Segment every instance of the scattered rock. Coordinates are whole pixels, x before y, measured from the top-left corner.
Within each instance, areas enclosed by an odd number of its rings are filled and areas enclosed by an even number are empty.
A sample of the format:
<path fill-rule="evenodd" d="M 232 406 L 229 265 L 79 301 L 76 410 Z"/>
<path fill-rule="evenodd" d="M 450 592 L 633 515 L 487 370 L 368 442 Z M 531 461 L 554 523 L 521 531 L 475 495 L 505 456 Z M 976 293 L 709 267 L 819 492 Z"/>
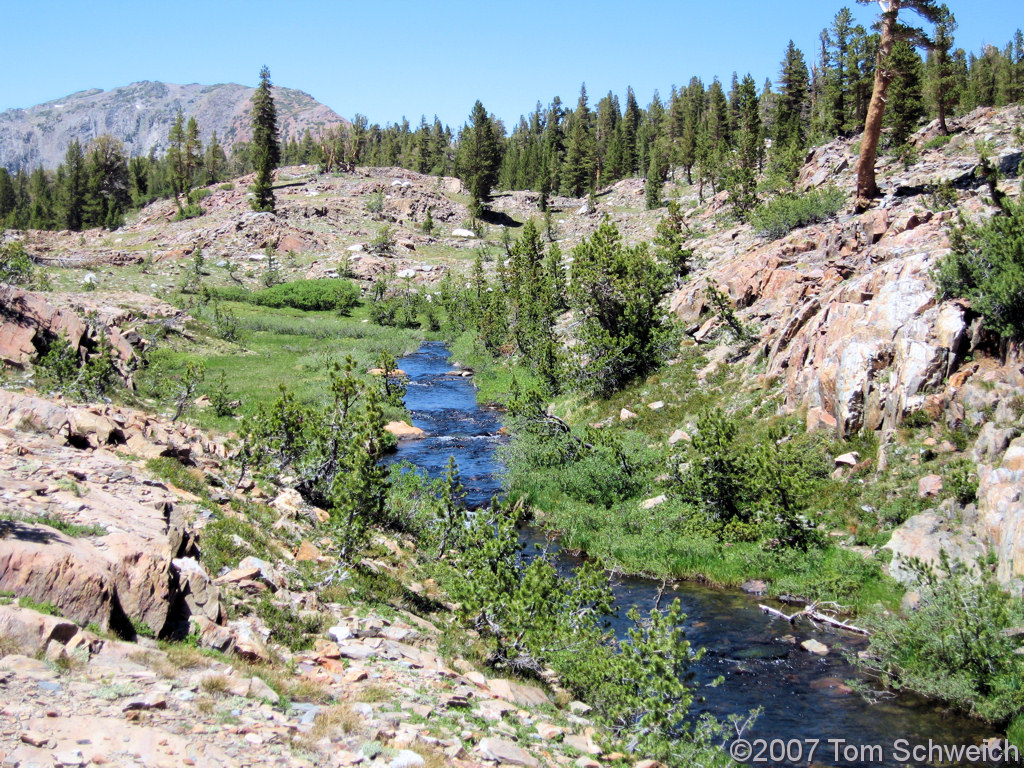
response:
<path fill-rule="evenodd" d="M 860 459 L 859 453 L 854 451 L 835 457 L 834 462 L 836 466 L 847 466 L 851 467 L 855 466 L 859 463 Z"/>
<path fill-rule="evenodd" d="M 691 437 L 687 432 L 681 429 L 677 429 L 672 433 L 668 439 L 669 445 L 674 445 L 681 441 L 691 442 Z"/>
<path fill-rule="evenodd" d="M 762 595 L 767 592 L 767 585 L 763 580 L 748 580 L 741 585 L 741 590 L 749 594 Z"/>
<path fill-rule="evenodd" d="M 826 656 L 829 652 L 828 646 L 814 639 L 809 639 L 804 641 L 800 644 L 802 648 L 810 653 L 821 656 Z"/>
<path fill-rule="evenodd" d="M 385 425 L 385 430 L 401 439 L 416 439 L 425 437 L 426 433 L 422 429 L 405 423 L 400 421 L 392 421 Z"/>
<path fill-rule="evenodd" d="M 920 478 L 918 482 L 918 498 L 928 498 L 937 496 L 943 491 L 943 480 L 941 476 L 933 474 L 929 474 Z"/>
<path fill-rule="evenodd" d="M 664 493 L 660 495 L 644 500 L 640 504 L 640 508 L 644 510 L 649 510 L 662 504 L 667 501 L 667 497 Z"/>
<path fill-rule="evenodd" d="M 538 768 L 540 762 L 524 750 L 512 743 L 503 739 L 492 737 L 488 737 L 481 740 L 478 745 L 478 750 L 485 759 L 517 766 L 526 766 L 530 768 Z"/>

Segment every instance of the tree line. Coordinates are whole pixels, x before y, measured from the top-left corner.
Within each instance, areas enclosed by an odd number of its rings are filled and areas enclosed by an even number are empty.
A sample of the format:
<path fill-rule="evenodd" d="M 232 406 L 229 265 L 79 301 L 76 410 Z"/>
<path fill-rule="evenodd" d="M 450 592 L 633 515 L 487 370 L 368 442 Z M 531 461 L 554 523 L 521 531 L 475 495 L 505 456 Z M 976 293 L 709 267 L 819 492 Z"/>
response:
<path fill-rule="evenodd" d="M 660 185 L 679 172 L 702 196 L 727 189 L 741 214 L 757 202 L 757 187 L 784 191 L 794 180 L 807 146 L 862 131 L 869 110 L 877 72 L 888 78 L 882 150 L 903 151 L 911 134 L 926 119 L 937 119 L 944 134 L 948 119 L 984 106 L 1003 106 L 1024 99 L 1024 35 L 1019 29 L 1004 47 L 989 45 L 977 54 L 955 47 L 956 19 L 946 6 L 929 2 L 926 19 L 935 25 L 933 35 L 910 34 L 901 26 L 884 42 L 882 67 L 877 67 L 881 35 L 856 23 L 849 8 L 841 9 L 821 33 L 813 64 L 791 40 L 784 51 L 778 80 L 757 84 L 752 75 L 733 75 L 727 86 L 716 77 L 708 85 L 695 76 L 663 100 L 657 92 L 647 107 L 641 107 L 631 87 L 622 99 L 610 91 L 593 106 L 584 84 L 573 108 L 557 97 L 520 118 L 511 131 L 477 100 L 466 124 L 457 130 L 422 117 L 415 129 L 407 120 L 381 127 L 358 114 L 352 122 L 281 142 L 276 159 L 282 164 L 317 164 L 323 173 L 365 166 L 398 166 L 423 173 L 460 176 L 472 194 L 476 214 L 495 188 L 538 191 L 542 210 L 551 195 L 583 196 L 622 178 L 641 175 L 648 180 L 647 206 L 660 207 Z M 129 158 L 119 140 L 103 135 L 84 147 L 74 140 L 56 171 L 0 172 L 0 225 L 19 228 L 68 229 L 118 225 L 125 212 L 161 197 L 181 197 L 182 191 L 254 171 L 261 155 L 255 142 L 234 144 L 228 156 L 215 135 L 204 149 L 194 122 L 179 115 L 171 132 L 169 152 Z"/>
<path fill-rule="evenodd" d="M 477 101 L 466 124 L 455 133 L 436 118 L 413 128 L 407 120 L 381 128 L 361 117 L 320 137 L 292 141 L 284 148 L 284 162 L 320 162 L 328 172 L 343 164 L 404 167 L 418 172 L 460 176 L 477 199 L 485 199 L 491 188 L 537 190 L 543 206 L 551 194 L 582 196 L 625 177 L 644 176 L 656 186 L 678 171 L 703 194 L 729 188 L 743 208 L 750 206 L 754 176 L 767 170 L 774 187 L 783 187 L 794 179 L 807 147 L 839 137 L 852 136 L 863 130 L 873 94 L 881 35 L 856 23 L 849 8 L 842 8 L 820 35 L 813 62 L 790 40 L 784 52 L 777 81 L 767 80 L 759 85 L 752 75 L 733 74 L 728 86 L 716 78 L 709 84 L 694 76 L 684 87 L 673 87 L 667 101 L 658 94 L 643 108 L 630 87 L 623 99 L 610 91 L 593 105 L 584 84 L 573 108 L 557 97 L 520 118 L 511 131 Z M 1024 36 L 1019 29 L 1003 48 L 988 44 L 978 55 L 955 47 L 956 18 L 946 7 L 930 3 L 926 19 L 936 25 L 933 35 L 909 35 L 901 24 L 881 65 L 890 78 L 883 149 L 900 150 L 924 119 L 939 119 L 941 133 L 948 132 L 947 119 L 986 106 L 1004 106 L 1024 99 Z"/>

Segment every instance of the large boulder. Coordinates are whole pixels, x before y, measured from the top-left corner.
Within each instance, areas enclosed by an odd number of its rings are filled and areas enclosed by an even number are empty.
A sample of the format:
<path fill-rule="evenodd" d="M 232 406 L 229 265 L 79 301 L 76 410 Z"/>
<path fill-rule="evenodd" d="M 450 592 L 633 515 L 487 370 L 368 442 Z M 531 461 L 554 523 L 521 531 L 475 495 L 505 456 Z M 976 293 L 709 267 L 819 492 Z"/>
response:
<path fill-rule="evenodd" d="M 970 529 L 951 520 L 939 510 L 929 510 L 912 517 L 895 530 L 885 548 L 891 550 L 894 556 L 889 568 L 890 574 L 898 581 L 907 585 L 915 583 L 916 574 L 908 565 L 909 559 L 916 558 L 930 565 L 938 565 L 940 561 L 940 552 L 944 550 L 951 559 L 972 562 L 983 556 L 986 550 L 985 542 Z"/>
<path fill-rule="evenodd" d="M 1003 459 L 1002 466 L 997 468 L 986 465 L 979 465 L 979 485 L 977 495 L 978 519 L 977 528 L 997 557 L 997 578 L 1005 584 L 1024 577 L 1024 438 L 1017 438 L 1012 442 Z"/>
<path fill-rule="evenodd" d="M 18 652 L 26 655 L 33 656 L 46 649 L 49 642 L 54 641 L 63 645 L 68 643 L 79 631 L 77 624 L 64 618 L 49 615 L 11 605 L 0 605 L 0 636 L 18 645 Z"/>
<path fill-rule="evenodd" d="M 5 310 L 0 316 L 0 360 L 10 365 L 23 366 L 36 358 L 39 345 L 59 335 L 64 335 L 73 348 L 77 350 L 87 330 L 86 326 L 74 311 L 54 305 L 45 294 L 29 291 L 10 285 L 0 284 L 0 304 Z"/>
<path fill-rule="evenodd" d="M 131 635 L 130 624 L 120 604 L 109 561 L 91 544 L 70 538 L 48 526 L 19 521 L 0 521 L 0 591 L 12 592 L 19 597 L 28 597 L 38 603 L 48 603 L 56 606 L 62 616 L 83 625 L 95 623 L 105 630 L 109 629 Z"/>

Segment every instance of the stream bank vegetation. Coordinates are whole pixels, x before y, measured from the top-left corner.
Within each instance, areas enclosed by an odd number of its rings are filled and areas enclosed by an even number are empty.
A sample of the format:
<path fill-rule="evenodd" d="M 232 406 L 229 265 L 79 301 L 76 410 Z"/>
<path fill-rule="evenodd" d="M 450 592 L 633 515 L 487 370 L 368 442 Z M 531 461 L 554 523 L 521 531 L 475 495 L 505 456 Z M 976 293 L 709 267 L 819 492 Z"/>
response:
<path fill-rule="evenodd" d="M 1009 724 L 1016 739 L 1024 729 L 1014 718 L 1024 707 L 1024 670 L 1014 629 L 1024 622 L 1024 604 L 999 589 L 988 567 L 947 566 L 944 581 L 923 573 L 916 610 L 900 609 L 904 588 L 886 573 L 891 553 L 883 547 L 895 526 L 940 501 L 957 509 L 973 502 L 978 483 L 971 466 L 936 445 L 947 442 L 963 450 L 975 440 L 976 427 L 947 427 L 919 411 L 884 448 L 892 463 L 884 474 L 859 458 L 879 455 L 878 436 L 867 432 L 840 440 L 823 432 L 807 433 L 802 418 L 778 416 L 778 401 L 727 363 L 711 366 L 705 349 L 685 342 L 660 303 L 671 284 L 684 278 L 693 255 L 624 246 L 608 221 L 572 252 L 572 269 L 565 269 L 557 243 L 545 247 L 530 227 L 509 248 L 510 258 L 489 277 L 478 263 L 468 287 L 443 286 L 436 300 L 445 311 L 440 327 L 460 361 L 473 367 L 482 398 L 505 404 L 512 439 L 503 456 L 509 499 L 527 510 L 570 551 L 584 552 L 611 570 L 737 586 L 754 579 L 764 582 L 768 595 L 802 596 L 811 604 L 830 604 L 873 636 L 861 666 L 884 689 L 916 692 L 995 724 Z M 947 296 L 991 290 L 994 317 L 1010 335 L 1020 310 L 1009 276 L 998 277 L 998 291 L 983 283 L 994 265 L 1011 272 L 1020 261 L 1017 205 L 1003 201 L 1003 213 L 988 224 L 960 224 L 938 282 Z M 707 303 L 719 316 L 720 342 L 740 348 L 753 329 L 736 328 L 727 297 L 719 291 Z M 946 477 L 945 501 L 921 499 L 916 484 L 927 473 Z M 616 277 L 628 274 L 636 290 L 630 291 Z M 849 466 L 835 464 L 841 453 L 854 457 Z"/>

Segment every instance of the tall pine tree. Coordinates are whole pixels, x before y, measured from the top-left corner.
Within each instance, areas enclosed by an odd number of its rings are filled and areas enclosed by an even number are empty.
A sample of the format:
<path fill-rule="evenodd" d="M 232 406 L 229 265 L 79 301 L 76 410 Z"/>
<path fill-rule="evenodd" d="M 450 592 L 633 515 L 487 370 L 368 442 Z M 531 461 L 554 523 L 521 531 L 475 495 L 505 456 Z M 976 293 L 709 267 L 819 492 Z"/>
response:
<path fill-rule="evenodd" d="M 880 35 L 873 90 L 866 118 L 857 169 L 857 207 L 864 210 L 880 193 L 875 176 L 875 164 L 883 123 L 889 86 L 897 74 L 891 66 L 890 61 L 894 45 L 901 40 L 931 47 L 931 42 L 922 29 L 904 24 L 899 17 L 901 10 L 912 10 L 931 24 L 938 22 L 942 14 L 940 6 L 933 0 L 882 0 L 878 3 L 882 8 L 879 25 Z M 862 4 L 872 4 L 874 0 L 857 0 Z"/>
<path fill-rule="evenodd" d="M 260 71 L 260 82 L 252 98 L 253 139 L 252 143 L 256 172 L 256 177 L 253 188 L 252 208 L 257 211 L 275 212 L 275 200 L 272 188 L 273 172 L 280 162 L 280 147 L 278 141 L 276 110 L 271 90 L 270 70 L 265 66 Z"/>
<path fill-rule="evenodd" d="M 459 174 L 463 182 L 468 188 L 473 199 L 472 208 L 474 215 L 481 215 L 483 203 L 489 199 L 491 190 L 497 182 L 502 162 L 500 136 L 493 120 L 479 99 L 474 105 L 469 122 L 463 129 L 460 135 L 458 157 Z"/>

